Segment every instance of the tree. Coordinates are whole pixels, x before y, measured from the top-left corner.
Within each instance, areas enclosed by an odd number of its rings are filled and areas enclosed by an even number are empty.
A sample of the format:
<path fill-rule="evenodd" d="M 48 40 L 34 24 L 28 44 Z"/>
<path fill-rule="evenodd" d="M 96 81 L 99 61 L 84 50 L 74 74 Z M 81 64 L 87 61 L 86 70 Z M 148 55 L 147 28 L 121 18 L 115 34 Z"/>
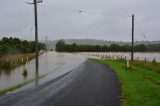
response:
<path fill-rule="evenodd" d="M 18 38 L 12 38 L 14 37 L 6 38 L 8 37 L 4 37 L 3 37 L 1 42 L 0 40 L 0 54 L 2 55 L 7 54 L 11 54 L 26 53 L 31 53 L 35 51 L 35 42 L 33 42 L 25 40 L 23 41 Z M 45 45 L 42 43 L 38 43 L 39 50 L 43 50 L 45 49 Z"/>
<path fill-rule="evenodd" d="M 76 43 L 73 43 L 72 46 L 72 52 L 76 52 L 78 50 L 77 46 L 78 47 Z"/>
<path fill-rule="evenodd" d="M 110 51 L 120 51 L 120 46 L 117 44 L 111 44 L 110 47 Z"/>
<path fill-rule="evenodd" d="M 62 40 L 59 40 L 56 44 L 56 51 L 60 51 L 58 52 L 64 51 L 65 47 L 65 41 L 61 39 Z"/>

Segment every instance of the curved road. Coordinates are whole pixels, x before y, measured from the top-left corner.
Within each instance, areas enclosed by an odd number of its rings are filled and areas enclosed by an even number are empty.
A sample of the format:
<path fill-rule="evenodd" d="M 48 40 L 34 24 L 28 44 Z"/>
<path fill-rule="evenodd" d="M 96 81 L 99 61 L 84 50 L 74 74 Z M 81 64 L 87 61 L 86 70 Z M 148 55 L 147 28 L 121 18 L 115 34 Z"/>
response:
<path fill-rule="evenodd" d="M 102 64 L 95 62 L 96 61 L 87 60 L 87 61 L 76 68 L 65 74 L 59 77 L 34 88 L 30 88 L 23 91 L 21 91 L 17 93 L 12 93 L 0 96 L 0 106 L 120 106 L 121 87 L 115 74 L 111 69 Z"/>

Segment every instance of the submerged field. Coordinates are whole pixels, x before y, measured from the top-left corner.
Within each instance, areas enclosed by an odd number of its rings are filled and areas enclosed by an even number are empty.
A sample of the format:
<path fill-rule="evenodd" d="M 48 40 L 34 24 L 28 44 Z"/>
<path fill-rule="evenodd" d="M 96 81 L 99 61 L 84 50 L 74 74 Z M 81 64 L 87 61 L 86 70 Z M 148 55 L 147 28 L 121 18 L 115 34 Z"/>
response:
<path fill-rule="evenodd" d="M 126 62 L 123 60 L 110 60 L 96 59 L 92 59 L 99 62 L 105 64 L 113 69 L 116 73 L 119 78 L 121 85 L 123 93 L 122 92 L 122 96 L 121 103 L 122 101 L 122 106 L 160 106 L 160 63 L 152 62 L 135 61 L 130 63 L 131 68 L 129 69 L 126 68 Z"/>
<path fill-rule="evenodd" d="M 10 55 L 0 56 L 0 70 L 5 70 L 3 71 L 7 70 L 10 70 L 19 66 L 26 63 L 28 61 L 34 58 L 35 56 L 35 54 L 31 53 L 27 54 L 22 54 Z"/>

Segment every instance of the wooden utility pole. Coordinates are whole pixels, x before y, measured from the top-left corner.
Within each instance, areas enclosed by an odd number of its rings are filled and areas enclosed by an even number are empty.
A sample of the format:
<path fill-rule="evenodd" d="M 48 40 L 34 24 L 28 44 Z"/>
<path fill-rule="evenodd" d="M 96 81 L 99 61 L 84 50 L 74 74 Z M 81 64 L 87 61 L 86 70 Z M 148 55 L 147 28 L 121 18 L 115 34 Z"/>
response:
<path fill-rule="evenodd" d="M 35 50 L 36 60 L 36 69 L 38 66 L 38 27 L 37 14 L 37 0 L 34 0 L 34 8 L 35 22 L 35 46 L 36 52 Z"/>
<path fill-rule="evenodd" d="M 34 5 L 34 9 L 35 23 L 35 57 L 36 57 L 35 61 L 36 71 L 35 76 L 36 82 L 35 80 L 37 86 L 38 84 L 38 79 L 39 75 L 38 70 L 38 57 L 39 53 L 38 46 L 38 22 L 37 9 L 37 3 L 42 3 L 42 0 L 33 0 L 33 3 L 28 3 L 27 1 L 27 5 L 28 4 Z"/>
<path fill-rule="evenodd" d="M 38 54 L 39 56 L 38 50 L 39 52 L 38 47 L 38 23 L 37 10 L 37 3 L 42 3 L 42 0 L 33 0 L 34 8 L 35 24 L 35 46 L 36 52 L 35 50 L 36 60 L 36 69 L 38 66 Z"/>
<path fill-rule="evenodd" d="M 47 45 L 47 35 L 46 37 L 46 55 L 47 53 L 48 48 Z"/>
<path fill-rule="evenodd" d="M 134 13 L 132 16 L 132 39 L 131 52 L 131 61 L 133 61 L 134 57 Z"/>

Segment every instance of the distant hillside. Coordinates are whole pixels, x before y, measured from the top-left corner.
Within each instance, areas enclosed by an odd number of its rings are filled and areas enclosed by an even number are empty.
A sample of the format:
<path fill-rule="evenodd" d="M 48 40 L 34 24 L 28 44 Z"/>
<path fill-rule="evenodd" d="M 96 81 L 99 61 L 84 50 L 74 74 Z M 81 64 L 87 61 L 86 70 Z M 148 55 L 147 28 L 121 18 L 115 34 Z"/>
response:
<path fill-rule="evenodd" d="M 107 45 L 116 44 L 123 45 L 130 44 L 130 42 L 126 42 L 118 41 L 120 42 L 114 41 L 101 40 L 91 39 L 64 39 L 64 40 L 66 44 L 70 44 L 75 43 L 79 45 Z M 142 44 L 148 45 L 149 44 L 160 44 L 160 41 L 135 41 L 135 45 Z M 48 43 L 47 44 L 49 49 L 52 49 L 50 48 L 54 49 L 56 44 L 58 40 L 53 40 L 55 41 L 48 41 Z"/>

